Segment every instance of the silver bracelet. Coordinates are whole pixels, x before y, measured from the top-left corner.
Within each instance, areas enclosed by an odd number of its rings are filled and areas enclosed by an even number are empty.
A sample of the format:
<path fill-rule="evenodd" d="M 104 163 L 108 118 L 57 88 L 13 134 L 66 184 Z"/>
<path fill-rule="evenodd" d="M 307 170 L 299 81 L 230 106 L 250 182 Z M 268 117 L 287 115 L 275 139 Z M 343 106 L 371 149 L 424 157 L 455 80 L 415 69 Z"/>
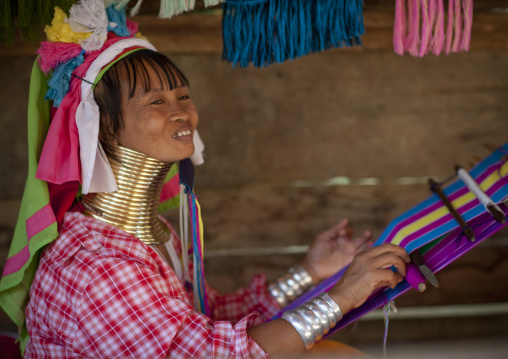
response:
<path fill-rule="evenodd" d="M 340 321 L 343 317 L 343 315 L 337 303 L 325 292 L 326 293 L 321 294 L 319 297 L 327 302 L 327 303 L 332 309 L 337 319 L 337 321 Z"/>
<path fill-rule="evenodd" d="M 286 305 L 302 294 L 312 286 L 312 278 L 306 270 L 300 265 L 290 268 L 289 273 L 279 278 L 273 283 L 269 284 L 269 292 L 274 297 L 281 307 Z"/>
<path fill-rule="evenodd" d="M 342 313 L 338 305 L 326 292 L 314 298 L 293 310 L 290 310 L 283 313 L 282 318 L 290 323 L 300 335 L 304 343 L 306 349 L 310 349 L 314 343 L 320 340 L 336 325 L 338 321 L 342 319 Z"/>
<path fill-rule="evenodd" d="M 301 337 L 304 343 L 306 349 L 310 349 L 315 342 L 315 334 L 312 327 L 305 319 L 297 310 L 290 310 L 283 313 L 282 318 L 289 322 L 297 331 Z"/>

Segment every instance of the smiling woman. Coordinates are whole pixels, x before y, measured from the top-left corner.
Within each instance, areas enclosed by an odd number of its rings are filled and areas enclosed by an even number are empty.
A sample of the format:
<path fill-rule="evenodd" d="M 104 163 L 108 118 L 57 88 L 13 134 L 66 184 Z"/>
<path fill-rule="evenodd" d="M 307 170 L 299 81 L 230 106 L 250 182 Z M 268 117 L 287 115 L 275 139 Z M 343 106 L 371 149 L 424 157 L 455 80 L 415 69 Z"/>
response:
<path fill-rule="evenodd" d="M 75 39 L 75 43 L 59 42 L 60 36 L 44 43 L 32 73 L 33 86 L 29 109 L 30 171 L 20 217 L 2 282 L 0 302 L 23 329 L 21 347 L 26 346 L 25 357 L 158 358 L 235 358 L 296 357 L 322 338 L 348 311 L 361 305 L 374 290 L 386 286 L 395 287 L 403 278 L 409 257 L 401 247 L 389 243 L 368 250 L 369 231 L 355 239 L 346 219 L 316 238 L 303 261 L 290 269 L 288 274 L 269 285 L 264 275 L 256 275 L 249 286 L 234 293 L 222 295 L 205 284 L 202 266 L 202 237 L 188 244 L 185 237 L 180 241 L 170 224 L 157 214 L 162 188 L 173 164 L 180 161 L 180 179 L 191 199 L 181 202 L 182 209 L 188 206 L 194 235 L 202 228 L 198 204 L 190 186 L 192 169 L 188 158 L 193 155 L 198 115 L 190 95 L 188 81 L 178 68 L 147 41 L 134 37 L 135 29 L 113 5 L 106 10 L 101 0 L 81 0 L 72 8 L 70 21 L 61 11 L 52 25 L 57 32 L 63 29 L 75 36 L 68 22 L 88 23 L 82 17 L 95 11 L 98 28 Z M 278 319 L 267 321 L 296 296 L 334 274 L 352 260 L 349 269 L 335 286 Z M 41 68 L 51 73 L 48 92 Z M 111 18 L 116 24 L 111 31 Z"/>

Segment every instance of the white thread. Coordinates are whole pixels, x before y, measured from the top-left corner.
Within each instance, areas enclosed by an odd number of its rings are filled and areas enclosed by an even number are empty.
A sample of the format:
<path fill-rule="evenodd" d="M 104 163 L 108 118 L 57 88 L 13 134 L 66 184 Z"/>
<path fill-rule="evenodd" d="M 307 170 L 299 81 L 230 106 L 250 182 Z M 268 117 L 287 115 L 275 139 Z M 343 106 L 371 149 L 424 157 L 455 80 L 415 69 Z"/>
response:
<path fill-rule="evenodd" d="M 396 314 L 397 310 L 394 301 L 389 301 L 383 308 L 384 318 L 384 322 L 385 326 L 383 342 L 383 358 L 386 359 L 387 357 L 387 352 L 386 348 L 388 331 L 389 319 L 389 315 L 392 309 L 393 309 Z"/>
<path fill-rule="evenodd" d="M 486 195 L 480 187 L 476 182 L 466 170 L 462 168 L 458 168 L 457 173 L 458 177 L 462 180 L 470 191 L 473 192 L 480 202 L 485 208 L 489 205 L 494 205 L 494 203 L 490 197 Z"/>

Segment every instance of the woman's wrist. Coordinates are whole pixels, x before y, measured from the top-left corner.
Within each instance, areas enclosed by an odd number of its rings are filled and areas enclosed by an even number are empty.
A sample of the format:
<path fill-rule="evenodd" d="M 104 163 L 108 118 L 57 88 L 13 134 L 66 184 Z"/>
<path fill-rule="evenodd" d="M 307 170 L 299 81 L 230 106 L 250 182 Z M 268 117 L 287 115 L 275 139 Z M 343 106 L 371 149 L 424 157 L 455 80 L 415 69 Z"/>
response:
<path fill-rule="evenodd" d="M 312 278 L 303 266 L 297 265 L 298 266 L 291 267 L 286 275 L 280 277 L 268 286 L 270 294 L 274 297 L 281 307 L 283 307 L 291 302 L 310 288 L 313 283 Z"/>
<path fill-rule="evenodd" d="M 322 339 L 343 317 L 342 312 L 338 304 L 330 297 L 328 293 L 322 293 L 322 294 L 299 306 L 296 309 L 287 311 L 281 317 L 289 322 L 299 334 L 304 344 L 306 349 L 310 349 L 314 344 Z"/>
<path fill-rule="evenodd" d="M 305 270 L 308 274 L 312 280 L 312 284 L 315 285 L 319 284 L 322 280 L 317 274 L 313 267 L 307 263 L 304 259 L 300 265 L 301 267 L 305 269 Z"/>
<path fill-rule="evenodd" d="M 350 311 L 350 310 L 354 308 L 354 304 L 343 290 L 338 290 L 334 287 L 327 293 L 340 308 L 343 315 Z"/>

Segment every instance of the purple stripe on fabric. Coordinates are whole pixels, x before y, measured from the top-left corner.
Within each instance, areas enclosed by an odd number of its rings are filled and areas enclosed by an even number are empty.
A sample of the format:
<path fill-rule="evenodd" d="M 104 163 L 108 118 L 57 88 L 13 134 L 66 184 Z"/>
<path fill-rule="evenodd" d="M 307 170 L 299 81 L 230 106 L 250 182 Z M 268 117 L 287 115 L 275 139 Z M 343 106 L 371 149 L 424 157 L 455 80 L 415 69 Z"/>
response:
<path fill-rule="evenodd" d="M 42 208 L 29 218 L 27 219 L 26 224 L 27 240 L 29 241 L 34 236 L 56 222 L 56 219 L 50 203 Z M 21 269 L 30 258 L 30 253 L 28 243 L 20 252 L 7 259 L 3 273 L 4 276 L 14 273 Z"/>
<path fill-rule="evenodd" d="M 20 270 L 25 263 L 26 263 L 30 256 L 28 245 L 15 255 L 7 259 L 3 272 L 3 276 L 6 276 L 11 274 Z"/>
<path fill-rule="evenodd" d="M 51 225 L 56 222 L 56 219 L 52 208 L 50 203 L 42 208 L 29 218 L 27 219 L 26 224 L 27 237 L 29 241 L 34 235 L 35 235 Z"/>
<path fill-rule="evenodd" d="M 460 232 L 455 231 L 455 233 L 445 238 L 427 252 L 426 257 L 426 261 L 429 267 L 433 272 L 437 272 L 469 250 L 473 248 L 506 225 L 497 223 L 489 214 L 485 214 L 475 219 L 475 224 L 470 224 L 474 228 L 476 239 L 473 243 L 464 238 L 457 242 L 458 236 Z"/>

